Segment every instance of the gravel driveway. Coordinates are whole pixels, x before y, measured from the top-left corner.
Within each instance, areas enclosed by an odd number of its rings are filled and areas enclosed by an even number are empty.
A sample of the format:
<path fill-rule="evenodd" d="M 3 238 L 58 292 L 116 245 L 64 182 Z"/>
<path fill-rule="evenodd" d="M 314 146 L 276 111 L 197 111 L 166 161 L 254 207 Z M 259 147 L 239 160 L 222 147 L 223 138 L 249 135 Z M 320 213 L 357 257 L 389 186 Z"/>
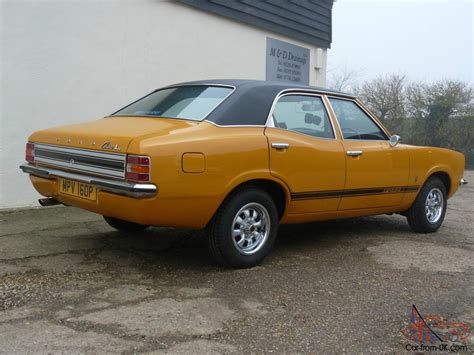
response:
<path fill-rule="evenodd" d="M 308 352 L 333 352 L 404 351 L 408 341 L 400 332 L 409 322 L 411 305 L 415 304 L 422 314 L 437 314 L 448 320 L 474 324 L 474 173 L 468 172 L 465 177 L 472 183 L 464 187 L 450 201 L 445 223 L 437 234 L 413 234 L 402 216 L 382 216 L 281 227 L 276 248 L 261 266 L 245 270 L 224 270 L 215 266 L 206 251 L 202 232 L 157 228 L 138 235 L 128 235 L 112 230 L 99 216 L 70 207 L 60 207 L 0 212 L 0 353 L 127 353 L 142 352 L 159 353 Z M 473 351 L 473 334 L 467 339 Z"/>

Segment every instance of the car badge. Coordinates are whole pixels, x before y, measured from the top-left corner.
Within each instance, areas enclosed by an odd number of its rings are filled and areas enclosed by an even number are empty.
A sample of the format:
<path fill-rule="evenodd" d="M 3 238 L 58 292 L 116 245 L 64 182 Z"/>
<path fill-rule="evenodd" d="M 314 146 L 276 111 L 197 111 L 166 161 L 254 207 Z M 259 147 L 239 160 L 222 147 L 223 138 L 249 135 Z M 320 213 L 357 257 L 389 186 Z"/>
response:
<path fill-rule="evenodd" d="M 70 159 L 70 164 L 71 166 L 74 165 L 75 161 L 74 163 L 74 159 Z"/>
<path fill-rule="evenodd" d="M 103 149 L 107 150 L 111 150 L 120 151 L 121 149 L 119 145 L 117 144 L 116 143 L 114 147 L 110 142 L 108 142 L 104 143 L 101 147 Z"/>
<path fill-rule="evenodd" d="M 104 143 L 101 147 L 102 149 L 111 150 L 113 149 L 113 147 L 111 143 L 109 142 Z"/>

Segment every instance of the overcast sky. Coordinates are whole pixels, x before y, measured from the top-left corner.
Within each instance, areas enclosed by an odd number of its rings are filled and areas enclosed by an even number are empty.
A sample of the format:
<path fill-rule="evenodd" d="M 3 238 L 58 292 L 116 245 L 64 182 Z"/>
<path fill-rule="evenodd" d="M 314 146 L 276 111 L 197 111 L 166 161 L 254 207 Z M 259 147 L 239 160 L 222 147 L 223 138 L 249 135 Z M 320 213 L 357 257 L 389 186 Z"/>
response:
<path fill-rule="evenodd" d="M 431 81 L 447 78 L 460 79 L 474 84 L 474 47 L 473 43 L 474 31 L 474 0 L 441 0 L 437 1 L 407 0 L 390 1 L 386 0 L 336 0 L 333 9 L 333 42 L 328 54 L 328 65 L 329 73 L 345 68 L 358 71 L 359 80 L 367 79 L 384 73 L 404 73 L 409 79 Z"/>

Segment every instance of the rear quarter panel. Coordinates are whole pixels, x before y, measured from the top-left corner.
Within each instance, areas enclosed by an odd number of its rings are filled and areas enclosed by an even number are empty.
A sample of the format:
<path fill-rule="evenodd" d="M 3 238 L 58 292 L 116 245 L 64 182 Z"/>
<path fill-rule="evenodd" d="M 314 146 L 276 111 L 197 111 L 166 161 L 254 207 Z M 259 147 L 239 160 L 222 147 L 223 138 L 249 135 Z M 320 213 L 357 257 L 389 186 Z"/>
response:
<path fill-rule="evenodd" d="M 262 127 L 218 127 L 206 122 L 204 122 L 186 131 L 181 130 L 177 136 L 172 134 L 162 137 L 156 137 L 152 135 L 131 141 L 128 152 L 132 154 L 144 154 L 152 157 L 151 179 L 158 187 L 158 195 L 154 202 L 154 210 L 147 212 L 153 215 L 156 225 L 201 228 L 207 224 L 229 192 L 241 183 L 255 179 L 268 179 L 277 180 L 269 174 L 269 158 L 267 141 Z M 202 153 L 204 157 L 204 171 L 199 173 L 184 172 L 182 158 L 184 153 Z"/>

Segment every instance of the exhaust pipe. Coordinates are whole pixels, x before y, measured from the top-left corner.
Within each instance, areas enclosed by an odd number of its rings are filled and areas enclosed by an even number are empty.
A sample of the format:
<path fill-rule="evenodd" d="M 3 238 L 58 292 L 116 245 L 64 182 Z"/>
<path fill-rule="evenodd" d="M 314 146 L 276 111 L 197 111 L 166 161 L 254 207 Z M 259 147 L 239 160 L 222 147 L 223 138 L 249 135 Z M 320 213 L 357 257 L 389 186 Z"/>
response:
<path fill-rule="evenodd" d="M 43 198 L 38 200 L 39 204 L 43 207 L 46 207 L 53 206 L 61 204 L 62 203 L 53 198 Z"/>

